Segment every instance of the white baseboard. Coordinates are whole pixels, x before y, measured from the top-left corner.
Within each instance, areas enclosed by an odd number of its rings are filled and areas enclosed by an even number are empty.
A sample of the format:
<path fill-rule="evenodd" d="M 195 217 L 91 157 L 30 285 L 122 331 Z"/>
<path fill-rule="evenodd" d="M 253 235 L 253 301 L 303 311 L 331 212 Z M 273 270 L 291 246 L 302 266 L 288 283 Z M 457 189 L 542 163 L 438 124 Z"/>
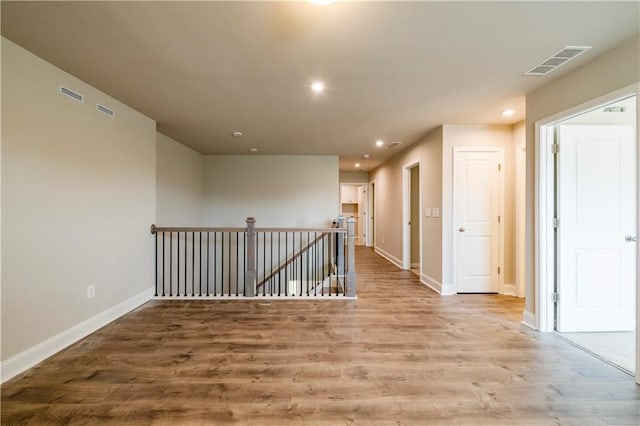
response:
<path fill-rule="evenodd" d="M 514 284 L 503 284 L 502 291 L 502 293 L 500 294 L 511 296 L 517 296 L 516 287 L 516 285 Z"/>
<path fill-rule="evenodd" d="M 456 290 L 453 284 L 442 284 L 442 295 L 453 295 L 457 294 Z"/>
<path fill-rule="evenodd" d="M 523 312 L 523 317 L 521 323 L 526 326 L 532 329 L 537 330 L 537 328 L 535 325 L 536 323 L 535 316 L 533 313 L 526 311 Z"/>
<path fill-rule="evenodd" d="M 154 288 L 150 288 L 142 292 L 52 337 L 25 350 L 0 363 L 0 374 L 2 383 L 10 379 L 32 367 L 58 352 L 83 338 L 145 303 L 154 297 Z"/>
<path fill-rule="evenodd" d="M 378 247 L 377 246 L 374 250 L 375 252 L 389 261 L 401 269 L 403 269 L 401 260 L 382 249 Z"/>
<path fill-rule="evenodd" d="M 442 285 L 440 282 L 426 274 L 420 274 L 420 281 L 425 285 L 433 290 L 437 293 L 441 295 L 442 295 Z"/>

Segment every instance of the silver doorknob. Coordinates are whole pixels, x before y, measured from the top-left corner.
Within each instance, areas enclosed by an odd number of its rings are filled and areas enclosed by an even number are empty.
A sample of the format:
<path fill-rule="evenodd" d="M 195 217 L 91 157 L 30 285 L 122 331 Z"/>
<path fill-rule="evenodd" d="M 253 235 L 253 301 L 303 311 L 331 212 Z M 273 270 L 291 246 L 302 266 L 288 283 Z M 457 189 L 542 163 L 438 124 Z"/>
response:
<path fill-rule="evenodd" d="M 464 227 L 460 227 L 458 231 L 461 232 L 465 232 L 466 229 Z"/>
<path fill-rule="evenodd" d="M 637 241 L 637 237 L 636 236 L 632 236 L 629 235 L 625 236 L 625 242 L 635 242 Z"/>

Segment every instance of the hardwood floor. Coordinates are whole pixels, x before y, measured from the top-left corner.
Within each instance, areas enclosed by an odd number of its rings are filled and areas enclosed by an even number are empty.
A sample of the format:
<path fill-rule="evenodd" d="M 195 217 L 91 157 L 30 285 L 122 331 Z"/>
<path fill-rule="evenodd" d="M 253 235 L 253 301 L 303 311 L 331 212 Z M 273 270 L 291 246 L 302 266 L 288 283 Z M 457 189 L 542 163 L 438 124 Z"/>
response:
<path fill-rule="evenodd" d="M 167 424 L 328 424 L 480 424 L 484 425 L 547 424 L 640 424 L 640 389 L 628 375 L 596 359 L 551 334 L 540 334 L 519 324 L 524 303 L 518 298 L 490 295 L 439 296 L 421 284 L 413 273 L 399 270 L 367 248 L 358 248 L 358 300 L 326 301 L 152 301 L 3 385 L 1 424 Z"/>

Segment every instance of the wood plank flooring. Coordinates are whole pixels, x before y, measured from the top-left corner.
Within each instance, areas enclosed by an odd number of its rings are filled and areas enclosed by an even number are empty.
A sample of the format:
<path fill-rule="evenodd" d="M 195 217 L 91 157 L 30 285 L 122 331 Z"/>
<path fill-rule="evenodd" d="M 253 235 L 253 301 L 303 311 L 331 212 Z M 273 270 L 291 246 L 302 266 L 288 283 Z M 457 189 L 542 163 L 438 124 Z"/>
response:
<path fill-rule="evenodd" d="M 640 423 L 640 390 L 631 377 L 549 334 L 540 334 L 519 324 L 524 302 L 513 297 L 482 295 L 439 296 L 421 284 L 413 273 L 398 269 L 366 248 L 357 248 L 358 300 L 326 301 L 152 301 L 1 386 L 1 424 L 107 424 L 134 425 L 229 424 L 380 424 L 545 425 L 549 424 L 618 425 Z"/>

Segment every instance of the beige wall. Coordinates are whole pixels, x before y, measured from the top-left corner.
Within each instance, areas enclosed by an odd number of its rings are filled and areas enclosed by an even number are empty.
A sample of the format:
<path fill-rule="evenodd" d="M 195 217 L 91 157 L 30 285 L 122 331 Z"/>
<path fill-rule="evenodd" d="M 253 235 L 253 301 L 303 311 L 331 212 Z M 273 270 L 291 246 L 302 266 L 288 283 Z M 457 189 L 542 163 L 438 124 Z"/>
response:
<path fill-rule="evenodd" d="M 453 147 L 503 147 L 505 154 L 505 216 L 504 220 L 505 240 L 505 284 L 515 286 L 515 144 L 524 142 L 511 126 L 445 125 L 428 135 L 422 140 L 398 154 L 373 171 L 369 179 L 376 182 L 376 249 L 400 266 L 402 262 L 402 170 L 404 166 L 419 161 L 422 168 L 422 177 L 420 183 L 422 199 L 422 208 L 437 208 L 441 210 L 440 218 L 425 218 L 421 210 L 420 215 L 423 249 L 421 278 L 431 286 L 445 293 L 454 293 L 453 280 L 453 204 L 452 192 L 453 188 Z M 515 291 L 515 287 L 508 287 L 508 291 Z"/>
<path fill-rule="evenodd" d="M 504 230 L 504 283 L 508 285 L 515 285 L 515 258 L 514 254 L 515 240 L 515 222 L 514 211 L 515 193 L 514 154 L 513 135 L 511 126 L 499 125 L 445 125 L 443 139 L 444 143 L 443 152 L 443 205 L 442 209 L 443 227 L 443 288 L 455 291 L 453 287 L 453 195 L 453 147 L 502 147 L 504 151 L 504 183 L 505 187 L 504 201 L 505 205 Z"/>
<path fill-rule="evenodd" d="M 281 227 L 326 227 L 339 215 L 339 173 L 337 156 L 260 156 L 242 155 L 230 156 L 208 155 L 205 159 L 205 193 L 203 222 L 205 226 L 244 226 L 246 217 L 256 217 L 256 227 L 276 226 Z"/>
<path fill-rule="evenodd" d="M 340 183 L 368 183 L 369 179 L 369 174 L 365 172 L 342 172 L 342 170 L 339 174 L 339 179 Z"/>
<path fill-rule="evenodd" d="M 155 220 L 155 122 L 6 40 L 2 38 L 2 267 L 2 357 L 3 361 L 77 325 L 82 322 L 150 289 L 153 284 L 153 245 L 149 227 Z M 85 103 L 79 103 L 59 94 L 61 83 L 85 95 Z M 97 101 L 115 109 L 115 118 L 110 118 L 96 111 Z M 87 287 L 95 284 L 96 297 L 87 299 Z"/>
<path fill-rule="evenodd" d="M 420 189 L 423 208 L 442 208 L 442 128 L 438 128 L 419 141 L 398 154 L 370 173 L 370 180 L 375 182 L 375 197 L 376 249 L 399 265 L 402 265 L 402 175 L 404 166 L 419 161 L 421 169 Z M 421 278 L 432 286 L 437 288 L 440 284 L 442 271 L 442 225 L 441 218 L 421 218 L 422 230 L 422 262 Z"/>
<path fill-rule="evenodd" d="M 638 82 L 640 78 L 639 56 L 640 46 L 640 38 L 636 37 L 590 62 L 577 70 L 562 77 L 535 91 L 527 96 L 526 104 L 527 114 L 526 136 L 527 142 L 526 219 L 526 276 L 527 288 L 526 313 L 530 316 L 536 313 L 537 305 L 535 298 L 535 250 L 534 246 L 535 206 L 535 160 L 537 147 L 535 143 L 535 123 L 538 121 L 625 87 Z"/>
<path fill-rule="evenodd" d="M 512 131 L 514 154 L 513 160 L 514 168 L 514 174 L 513 181 L 515 186 L 514 203 L 513 207 L 514 229 L 515 234 L 513 251 L 515 258 L 515 269 L 514 274 L 515 294 L 519 297 L 525 297 L 525 242 L 524 238 L 525 228 L 525 193 L 526 165 L 525 152 L 521 149 L 526 147 L 526 122 L 524 121 L 512 125 Z"/>
<path fill-rule="evenodd" d="M 202 226 L 204 193 L 204 156 L 197 152 L 160 133 L 157 133 L 156 172 L 157 195 L 156 204 L 156 218 L 158 226 Z"/>

